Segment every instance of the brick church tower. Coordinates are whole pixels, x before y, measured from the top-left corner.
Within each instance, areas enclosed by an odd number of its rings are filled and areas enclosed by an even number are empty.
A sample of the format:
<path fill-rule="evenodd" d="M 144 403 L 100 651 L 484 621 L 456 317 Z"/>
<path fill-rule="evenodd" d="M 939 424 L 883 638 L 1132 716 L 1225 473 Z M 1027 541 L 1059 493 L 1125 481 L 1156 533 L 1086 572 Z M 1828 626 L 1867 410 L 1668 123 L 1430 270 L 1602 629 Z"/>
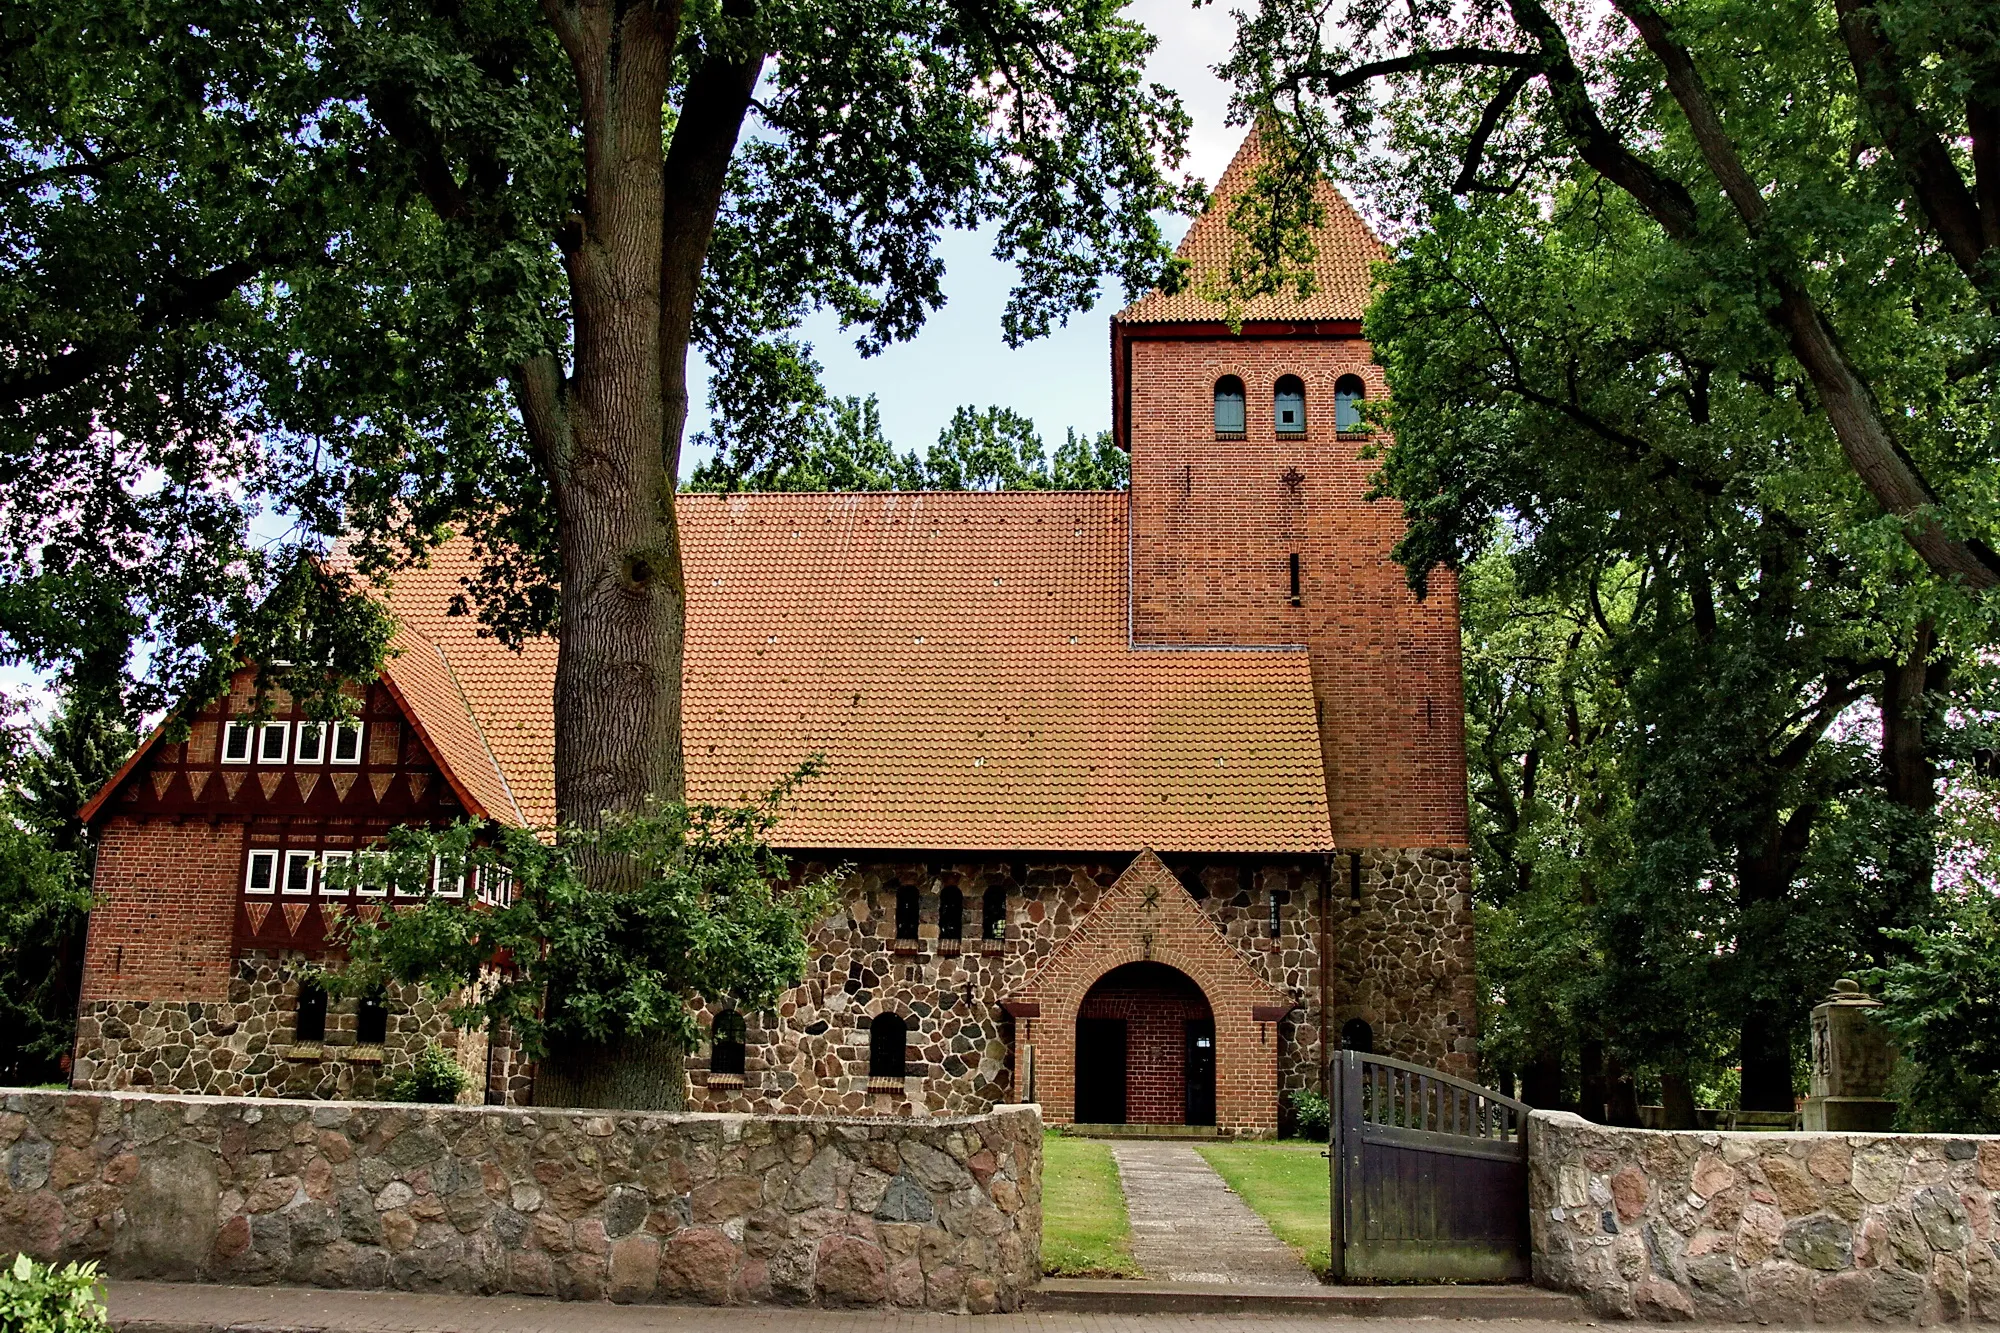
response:
<path fill-rule="evenodd" d="M 1369 916 L 1370 887 L 1413 889 L 1427 916 L 1470 897 L 1458 590 L 1451 570 L 1436 570 L 1421 601 L 1390 553 L 1405 529 L 1397 503 L 1365 500 L 1375 462 L 1361 455 L 1374 442 L 1361 406 L 1387 390 L 1360 328 L 1382 244 L 1331 182 L 1319 185 L 1323 222 L 1314 234 L 1315 289 L 1255 297 L 1232 311 L 1202 292 L 1224 269 L 1240 236 L 1229 224 L 1230 208 L 1262 163 L 1259 136 L 1250 134 L 1179 248 L 1192 279 L 1180 294 L 1151 293 L 1117 315 L 1112 326 L 1115 433 L 1131 459 L 1131 630 L 1134 648 L 1177 649 L 1304 645 L 1309 655 L 1335 857 L 1332 878 L 1356 916 Z M 1346 976 L 1332 987 L 1349 1012 L 1389 1017 L 1413 991 L 1393 959 L 1372 949 L 1331 960 Z M 1450 958 L 1458 1018 L 1470 1033 L 1473 996 L 1469 958 Z M 1469 1057 L 1473 1043 L 1461 1037 L 1456 1054 Z"/>

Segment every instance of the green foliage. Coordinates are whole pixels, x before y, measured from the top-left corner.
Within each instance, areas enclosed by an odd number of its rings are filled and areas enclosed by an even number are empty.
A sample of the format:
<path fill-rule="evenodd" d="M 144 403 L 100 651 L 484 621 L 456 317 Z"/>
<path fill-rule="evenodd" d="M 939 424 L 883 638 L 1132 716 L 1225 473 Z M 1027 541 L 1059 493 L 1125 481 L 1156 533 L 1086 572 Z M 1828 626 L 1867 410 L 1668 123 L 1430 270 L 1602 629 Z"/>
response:
<path fill-rule="evenodd" d="M 418 984 L 464 1028 L 508 1022 L 532 1059 L 558 1043 L 610 1043 L 626 1037 L 659 1036 L 689 1051 L 701 1040 L 693 998 L 749 1009 L 767 1006 L 805 974 L 808 933 L 838 896 L 833 876 L 791 885 L 787 863 L 765 841 L 782 801 L 811 766 L 757 804 L 739 807 L 665 804 L 597 830 L 560 830 L 551 843 L 520 829 L 462 824 L 437 830 L 392 829 L 383 852 L 335 872 L 419 896 L 430 894 L 434 857 L 446 876 L 506 876 L 512 901 L 496 908 L 431 896 L 422 906 L 344 925 L 348 964 L 324 977 L 330 993 L 363 995 L 390 981 Z"/>
<path fill-rule="evenodd" d="M 27 0 L 8 9 L 0 51 L 0 319 L 10 332 L 0 365 L 0 654 L 64 673 L 116 650 L 115 670 L 144 668 L 135 706 L 169 708 L 211 689 L 219 661 L 272 659 L 287 627 L 260 621 L 305 555 L 324 555 L 336 540 L 371 574 L 417 557 L 452 530 L 472 533 L 487 561 L 462 598 L 508 642 L 554 623 L 557 467 L 529 436 L 524 367 L 588 376 L 572 342 L 577 309 L 562 247 L 586 195 L 586 102 L 549 10 L 523 0 L 466 10 L 388 0 L 276 7 Z M 666 318 L 665 362 L 677 373 L 691 345 L 714 372 L 714 447 L 736 476 L 877 485 L 879 477 L 818 475 L 815 434 L 848 431 L 795 330 L 816 309 L 830 309 L 869 351 L 912 335 L 945 298 L 937 243 L 947 229 L 989 226 L 1019 277 L 1002 326 L 1017 343 L 1096 301 L 1105 278 L 1132 295 L 1152 285 L 1169 259 L 1156 214 L 1199 202 L 1177 171 L 1189 123 L 1171 92 L 1143 77 L 1152 38 L 1111 3 L 1025 5 L 996 11 L 870 2 L 647 8 L 677 29 L 662 117 L 671 137 L 713 130 L 718 65 L 747 61 L 757 93 L 748 125 L 722 145 L 720 200 L 707 196 L 687 143 L 667 163 L 666 207 L 693 247 L 694 308 Z"/>
<path fill-rule="evenodd" d="M 427 1042 L 416 1058 L 411 1069 L 391 1080 L 378 1094 L 383 1101 L 446 1104 L 453 1103 L 472 1083 L 472 1076 L 436 1042 Z"/>
<path fill-rule="evenodd" d="M 1048 490 L 1116 490 L 1129 486 L 1129 460 L 1104 431 L 1091 438 L 1071 429 L 1051 460 L 1032 421 L 1010 409 L 960 407 L 927 454 L 899 453 L 881 433 L 879 408 L 873 395 L 866 399 L 849 398 L 832 404 L 828 415 L 808 415 L 799 423 L 800 443 L 746 472 L 738 472 L 739 461 L 718 453 L 695 470 L 686 489 L 697 491 Z"/>
<path fill-rule="evenodd" d="M 1323 1140 L 1329 1136 L 1331 1125 L 1331 1107 L 1326 1097 L 1310 1089 L 1293 1088 L 1287 1091 L 1285 1099 L 1291 1117 L 1294 1135 L 1301 1138 Z"/>
<path fill-rule="evenodd" d="M 1864 984 L 1884 1002 L 1875 1018 L 1889 1030 L 1912 1069 L 1904 1091 L 1907 1100 L 1900 1112 L 1907 1127 L 1923 1132 L 2000 1133 L 2000 911 L 1987 893 L 1974 888 L 1951 904 L 1946 916 L 1935 925 L 1891 932 L 1910 952 L 1864 975 Z"/>
<path fill-rule="evenodd" d="M 86 919 L 91 906 L 90 879 L 92 849 L 77 810 L 125 759 L 137 741 L 113 695 L 75 688 L 62 695 L 54 711 L 23 734 L 8 730 L 0 760 L 0 1084 L 29 1084 L 57 1079 L 72 1046 Z"/>
<path fill-rule="evenodd" d="M 0 1328 L 10 1333 L 98 1333 L 111 1327 L 108 1312 L 101 1299 L 96 1264 L 71 1262 L 62 1267 L 39 1263 L 25 1253 L 17 1254 L 10 1266 L 0 1269 Z"/>

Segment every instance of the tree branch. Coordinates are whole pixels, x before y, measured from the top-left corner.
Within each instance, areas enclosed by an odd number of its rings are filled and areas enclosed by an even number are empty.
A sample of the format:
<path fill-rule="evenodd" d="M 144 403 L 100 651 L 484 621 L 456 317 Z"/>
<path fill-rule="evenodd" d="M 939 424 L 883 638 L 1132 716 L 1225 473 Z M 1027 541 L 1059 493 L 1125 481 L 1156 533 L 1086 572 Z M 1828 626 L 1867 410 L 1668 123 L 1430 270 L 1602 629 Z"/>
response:
<path fill-rule="evenodd" d="M 1535 75 L 1535 69 L 1525 66 L 1515 70 L 1485 107 L 1480 120 L 1467 144 L 1460 174 L 1452 188 L 1454 194 L 1464 194 L 1476 191 L 1502 193 L 1497 187 L 1482 186 L 1477 179 L 1488 141 L 1522 90 Z"/>
<path fill-rule="evenodd" d="M 1291 91 L 1306 87 L 1323 96 L 1334 96 L 1363 87 L 1374 79 L 1444 67 L 1480 67 L 1536 70 L 1539 58 L 1533 53 L 1508 51 L 1495 48 L 1464 47 L 1414 52 L 1409 55 L 1368 62 L 1343 71 L 1328 70 L 1309 64 L 1291 73 L 1275 86 Z"/>
<path fill-rule="evenodd" d="M 1836 0 L 1836 9 L 1861 98 L 1892 157 L 1941 242 L 1968 280 L 1992 301 L 1998 295 L 1983 260 L 1988 244 L 1979 206 L 1952 159 L 1949 150 L 1915 104 L 1903 74 L 1903 61 L 1878 21 L 1871 0 Z"/>
<path fill-rule="evenodd" d="M 111 168 L 139 157 L 137 151 L 116 151 L 99 157 L 91 155 L 83 162 L 53 166 L 0 180 L 0 192 L 13 192 L 55 180 L 79 177 L 100 177 L 106 174 Z"/>
<path fill-rule="evenodd" d="M 13 370 L 0 375 L 0 402 L 18 404 L 76 386 L 99 371 L 119 363 L 131 354 L 142 334 L 179 326 L 213 309 L 245 283 L 285 257 L 271 252 L 260 252 L 188 281 L 174 284 L 158 292 L 141 294 L 133 310 L 131 330 L 123 335 L 75 345 L 31 371 Z"/>

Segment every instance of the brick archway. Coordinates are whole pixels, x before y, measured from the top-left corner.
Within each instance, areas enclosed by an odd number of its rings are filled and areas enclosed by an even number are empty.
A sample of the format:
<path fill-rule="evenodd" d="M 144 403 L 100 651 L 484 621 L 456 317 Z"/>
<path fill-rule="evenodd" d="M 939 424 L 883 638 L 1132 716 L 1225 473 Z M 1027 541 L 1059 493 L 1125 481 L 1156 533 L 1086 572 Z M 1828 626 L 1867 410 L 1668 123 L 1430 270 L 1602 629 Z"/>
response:
<path fill-rule="evenodd" d="M 1070 935 L 1004 1005 L 1014 1015 L 1017 1079 L 1033 1069 L 1034 1094 L 1050 1123 L 1073 1123 L 1076 1115 L 1076 1032 L 1082 1001 L 1099 980 L 1123 965 L 1145 962 L 1160 963 L 1188 977 L 1208 1001 L 1215 1024 L 1215 1120 L 1225 1133 L 1270 1134 L 1277 1129 L 1277 1022 L 1292 1006 L 1288 997 L 1259 976 L 1235 950 L 1156 855 L 1143 850 Z"/>

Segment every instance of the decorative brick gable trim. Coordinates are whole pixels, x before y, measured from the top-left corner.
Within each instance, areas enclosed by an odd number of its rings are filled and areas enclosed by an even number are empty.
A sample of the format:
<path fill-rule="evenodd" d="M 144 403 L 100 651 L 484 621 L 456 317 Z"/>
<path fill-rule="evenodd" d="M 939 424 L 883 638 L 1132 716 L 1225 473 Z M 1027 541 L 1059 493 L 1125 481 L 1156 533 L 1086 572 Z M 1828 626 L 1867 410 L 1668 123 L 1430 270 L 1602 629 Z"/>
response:
<path fill-rule="evenodd" d="M 1147 960 L 1175 968 L 1199 986 L 1213 1013 L 1216 1031 L 1216 1119 L 1225 1131 L 1268 1135 L 1276 1130 L 1278 1034 L 1270 1014 L 1287 1012 L 1294 1006 L 1289 996 L 1257 974 L 1189 895 L 1184 885 L 1151 850 L 1143 850 L 1065 941 L 1004 1003 L 1015 1016 L 1016 1069 L 1035 1068 L 1035 1094 L 1051 1123 L 1071 1123 L 1075 1115 L 1075 1044 L 1078 1013 L 1092 986 L 1114 968 Z M 1031 1005 L 1039 1016 L 1024 1016 Z"/>

